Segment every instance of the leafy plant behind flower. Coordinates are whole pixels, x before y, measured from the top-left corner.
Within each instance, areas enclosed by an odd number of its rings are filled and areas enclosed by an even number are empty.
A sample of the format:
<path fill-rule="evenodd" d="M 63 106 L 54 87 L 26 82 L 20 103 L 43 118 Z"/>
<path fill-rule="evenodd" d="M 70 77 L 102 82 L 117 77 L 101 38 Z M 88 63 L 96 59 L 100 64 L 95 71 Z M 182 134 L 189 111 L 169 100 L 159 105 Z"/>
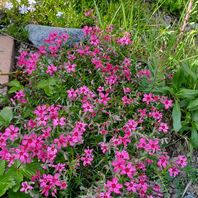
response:
<path fill-rule="evenodd" d="M 178 68 L 174 75 L 169 87 L 164 87 L 162 92 L 165 93 L 169 93 L 175 100 L 175 102 L 172 113 L 173 124 L 173 128 L 175 132 L 183 133 L 191 135 L 190 136 L 190 141 L 192 145 L 194 148 L 198 148 L 198 68 L 197 61 L 192 62 L 194 63 L 187 63 L 183 64 L 180 68 Z"/>

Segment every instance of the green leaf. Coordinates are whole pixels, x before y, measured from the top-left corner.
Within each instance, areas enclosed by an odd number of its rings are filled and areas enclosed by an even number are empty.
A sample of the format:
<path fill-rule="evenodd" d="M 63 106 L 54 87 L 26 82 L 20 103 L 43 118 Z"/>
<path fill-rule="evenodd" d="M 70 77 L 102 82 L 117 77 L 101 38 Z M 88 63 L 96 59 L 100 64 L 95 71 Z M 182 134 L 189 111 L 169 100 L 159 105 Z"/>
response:
<path fill-rule="evenodd" d="M 5 174 L 3 175 L 1 175 L 0 178 L 0 197 L 5 194 L 8 189 L 13 187 L 15 184 L 15 183 L 14 179 L 9 176 L 10 175 Z"/>
<path fill-rule="evenodd" d="M 197 79 L 197 76 L 196 75 L 191 69 L 188 64 L 183 64 L 183 68 L 185 73 L 189 75 L 194 81 L 194 83 Z"/>
<path fill-rule="evenodd" d="M 0 176 L 3 175 L 3 174 L 5 170 L 5 164 L 6 166 L 5 160 L 0 160 Z"/>
<path fill-rule="evenodd" d="M 32 198 L 30 196 L 24 193 L 17 191 L 19 192 L 14 192 L 10 190 L 9 189 L 8 196 L 10 198 Z"/>
<path fill-rule="evenodd" d="M 11 81 L 8 83 L 8 86 L 12 87 L 16 87 L 20 88 L 23 87 L 20 83 L 19 81 L 15 80 Z"/>
<path fill-rule="evenodd" d="M 16 92 L 16 91 L 24 89 L 24 88 L 20 83 L 19 81 L 15 80 L 14 80 L 10 82 L 9 81 L 8 86 L 10 86 L 11 87 L 8 92 L 10 94 Z"/>
<path fill-rule="evenodd" d="M 198 122 L 198 109 L 197 111 L 193 111 L 191 112 L 191 116 L 193 121 Z"/>
<path fill-rule="evenodd" d="M 13 87 L 9 89 L 8 93 L 11 94 L 19 90 L 20 90 L 20 89 L 16 87 Z"/>
<path fill-rule="evenodd" d="M 181 85 L 181 84 L 185 78 L 184 73 L 184 72 L 180 67 L 180 70 L 179 68 L 175 74 L 174 73 L 172 84 L 173 82 L 173 87 L 177 89 L 182 86 Z"/>
<path fill-rule="evenodd" d="M 12 111 L 10 107 L 4 107 L 0 112 L 0 126 L 2 124 L 8 126 L 11 121 L 13 117 L 13 115 Z"/>
<path fill-rule="evenodd" d="M 185 98 L 192 99 L 196 97 L 198 97 L 198 90 L 186 89 L 181 89 L 177 94 L 178 97 L 181 98 Z"/>
<path fill-rule="evenodd" d="M 12 188 L 12 186 L 16 183 L 12 180 L 10 180 L 10 181 L 6 183 L 4 182 L 0 182 L 0 197 L 4 195 L 8 189 Z"/>
<path fill-rule="evenodd" d="M 198 98 L 196 99 L 191 101 L 188 106 L 187 108 L 191 111 L 196 110 L 198 110 Z"/>
<path fill-rule="evenodd" d="M 173 125 L 174 130 L 177 132 L 181 129 L 182 125 L 181 124 L 181 111 L 179 103 L 176 101 L 176 102 L 173 109 L 172 113 Z"/>
<path fill-rule="evenodd" d="M 29 164 L 25 164 L 21 165 L 20 169 L 23 175 L 29 179 L 35 174 L 37 170 L 41 170 L 41 167 L 39 162 L 33 162 Z"/>
<path fill-rule="evenodd" d="M 38 83 L 37 88 L 42 89 L 43 89 L 46 95 L 51 96 L 55 91 L 54 87 L 57 83 L 57 79 L 53 78 L 50 78 L 46 80 L 42 80 Z"/>
<path fill-rule="evenodd" d="M 14 179 L 15 183 L 15 184 L 12 189 L 15 193 L 16 192 L 19 190 L 20 186 L 20 184 L 23 180 L 23 175 L 20 170 L 20 169 L 17 168 L 13 166 L 14 167 L 9 168 L 8 172 L 5 174 L 8 176 L 13 179 Z"/>
<path fill-rule="evenodd" d="M 197 149 L 198 147 L 198 135 L 197 131 L 193 126 L 191 133 L 192 131 L 191 136 L 191 143 L 193 147 Z"/>

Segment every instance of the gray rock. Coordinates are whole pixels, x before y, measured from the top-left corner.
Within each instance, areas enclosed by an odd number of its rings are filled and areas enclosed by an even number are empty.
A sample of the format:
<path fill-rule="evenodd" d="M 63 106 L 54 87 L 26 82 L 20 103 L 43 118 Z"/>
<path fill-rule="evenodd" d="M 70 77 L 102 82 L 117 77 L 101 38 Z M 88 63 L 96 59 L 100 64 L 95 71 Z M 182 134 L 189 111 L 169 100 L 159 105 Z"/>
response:
<path fill-rule="evenodd" d="M 188 194 L 183 197 L 186 198 L 197 198 L 190 193 L 186 193 Z"/>
<path fill-rule="evenodd" d="M 45 44 L 44 41 L 46 39 L 47 39 L 49 34 L 54 31 L 60 33 L 58 34 L 64 33 L 68 33 L 70 37 L 69 37 L 67 45 L 70 46 L 74 45 L 74 44 L 84 40 L 85 39 L 84 36 L 82 29 L 72 28 L 66 28 L 54 27 L 39 25 L 30 24 L 25 27 L 25 28 L 28 32 L 28 37 L 30 41 L 34 44 L 34 46 L 38 48 L 39 47 Z"/>

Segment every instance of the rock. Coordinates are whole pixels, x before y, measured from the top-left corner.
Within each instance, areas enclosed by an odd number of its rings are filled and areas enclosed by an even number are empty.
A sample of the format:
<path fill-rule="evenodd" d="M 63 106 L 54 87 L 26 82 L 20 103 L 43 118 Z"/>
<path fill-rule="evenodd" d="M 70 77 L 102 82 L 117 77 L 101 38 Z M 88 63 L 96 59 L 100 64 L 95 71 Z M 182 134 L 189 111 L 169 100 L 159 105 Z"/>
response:
<path fill-rule="evenodd" d="M 186 193 L 188 194 L 183 197 L 186 198 L 197 198 L 190 193 Z"/>
<path fill-rule="evenodd" d="M 67 33 L 71 36 L 70 37 L 68 41 L 68 45 L 71 46 L 74 44 L 84 40 L 84 35 L 82 29 L 72 28 L 66 28 L 54 27 L 39 25 L 30 24 L 25 27 L 25 28 L 28 32 L 28 37 L 30 41 L 34 44 L 34 46 L 38 48 L 39 47 L 43 45 L 44 45 L 44 41 L 48 36 L 50 33 L 55 31 L 59 33 L 59 34 L 63 33 Z"/>

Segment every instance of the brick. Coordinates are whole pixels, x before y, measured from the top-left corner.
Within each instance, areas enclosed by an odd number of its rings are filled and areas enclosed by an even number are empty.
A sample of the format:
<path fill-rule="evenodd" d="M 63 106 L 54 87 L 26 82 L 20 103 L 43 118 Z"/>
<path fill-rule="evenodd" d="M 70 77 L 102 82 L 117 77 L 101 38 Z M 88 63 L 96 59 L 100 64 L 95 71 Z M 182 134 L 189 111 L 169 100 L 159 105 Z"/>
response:
<path fill-rule="evenodd" d="M 2 74 L 7 74 L 12 70 L 12 66 L 14 62 L 14 40 L 11 38 L 7 36 L 0 36 L 0 81 L 0 85 L 5 84 L 9 82 L 9 75 L 1 75 Z M 6 93 L 5 91 L 7 90 L 1 88 L 0 93 Z"/>

